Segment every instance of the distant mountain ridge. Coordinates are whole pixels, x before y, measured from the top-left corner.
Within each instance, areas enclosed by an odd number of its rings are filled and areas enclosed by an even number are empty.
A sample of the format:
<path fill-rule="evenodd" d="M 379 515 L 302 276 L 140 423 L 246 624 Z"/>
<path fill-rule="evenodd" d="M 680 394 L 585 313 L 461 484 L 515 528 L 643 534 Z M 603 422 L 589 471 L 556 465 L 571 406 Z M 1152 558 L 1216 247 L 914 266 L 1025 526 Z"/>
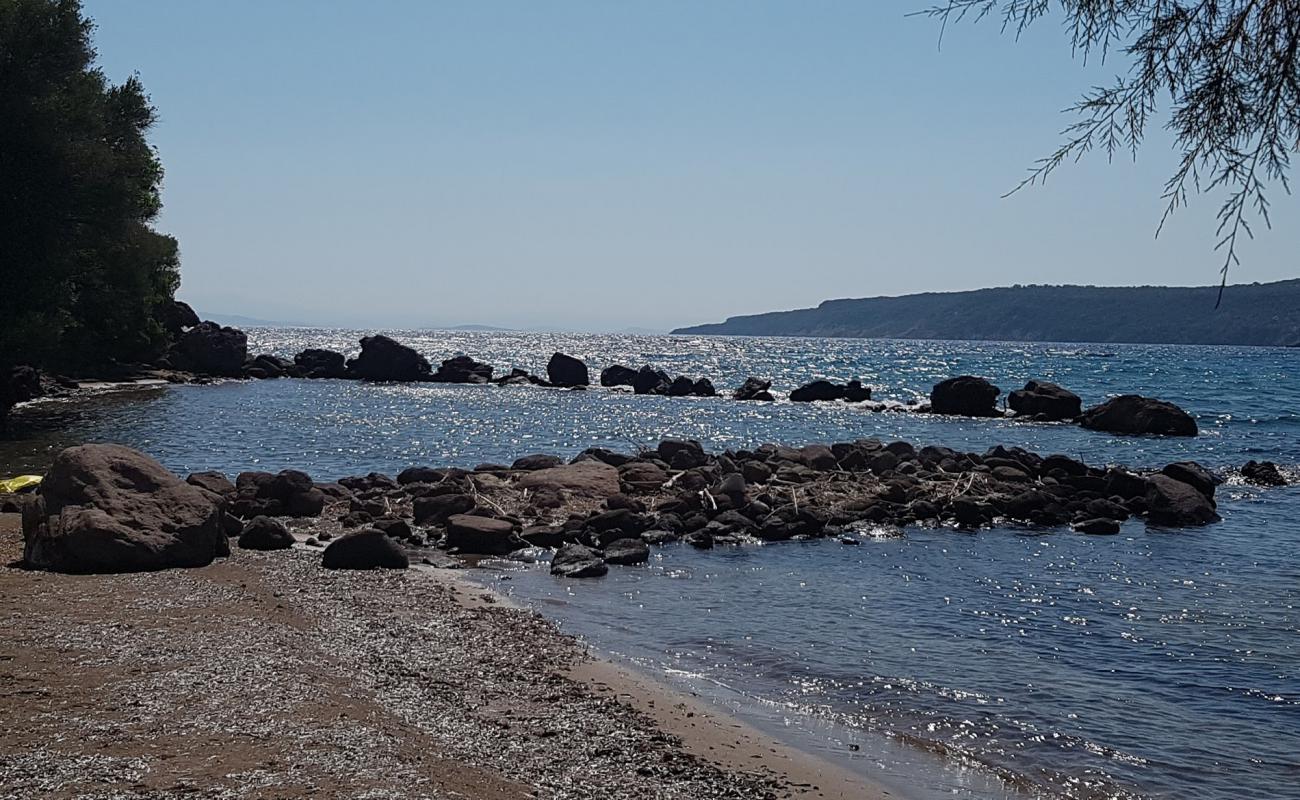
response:
<path fill-rule="evenodd" d="M 1300 278 L 1278 282 L 1232 285 L 1226 289 L 1220 309 L 1214 309 L 1219 287 L 1114 287 L 1029 285 L 946 293 L 925 293 L 899 296 L 828 300 L 814 308 L 732 317 L 723 322 L 675 329 L 674 334 L 735 335 L 1120 343 L 1210 344 L 1292 346 L 1300 342 Z"/>

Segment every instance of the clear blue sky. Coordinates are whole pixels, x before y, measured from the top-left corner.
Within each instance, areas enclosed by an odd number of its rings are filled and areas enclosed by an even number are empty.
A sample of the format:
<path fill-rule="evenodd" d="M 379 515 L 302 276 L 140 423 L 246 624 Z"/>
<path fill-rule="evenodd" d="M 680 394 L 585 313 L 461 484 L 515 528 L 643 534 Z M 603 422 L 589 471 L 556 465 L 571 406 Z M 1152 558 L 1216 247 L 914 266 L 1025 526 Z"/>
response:
<path fill-rule="evenodd" d="M 1064 106 L 1123 65 L 1082 65 L 1053 19 L 1017 43 L 991 23 L 950 29 L 940 50 L 935 21 L 905 16 L 927 0 L 598 2 L 380 0 L 376 2 L 86 0 L 103 68 L 117 82 L 138 70 L 162 118 L 153 136 L 167 171 L 160 228 L 179 237 L 183 261 L 182 296 L 202 311 L 334 324 L 555 326 L 573 329 L 667 328 L 745 313 L 814 305 L 824 299 L 1026 283 L 1207 284 L 1218 280 L 1212 221 L 1218 198 L 1201 197 L 1153 239 L 1161 210 L 1160 189 L 1174 159 L 1159 131 L 1136 163 L 1097 158 L 1062 171 L 1045 187 L 1001 199 L 1030 163 L 1056 145 Z M 1234 281 L 1265 281 L 1300 276 L 1300 202 L 1277 193 L 1274 229 L 1245 247 Z"/>

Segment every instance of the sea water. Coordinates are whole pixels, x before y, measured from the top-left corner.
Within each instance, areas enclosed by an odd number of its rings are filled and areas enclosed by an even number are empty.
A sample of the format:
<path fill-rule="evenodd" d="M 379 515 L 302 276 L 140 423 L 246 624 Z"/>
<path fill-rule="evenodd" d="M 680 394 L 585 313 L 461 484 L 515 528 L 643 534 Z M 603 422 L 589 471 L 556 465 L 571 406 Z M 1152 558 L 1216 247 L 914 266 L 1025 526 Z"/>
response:
<path fill-rule="evenodd" d="M 676 544 L 655 549 L 649 565 L 616 568 L 600 580 L 564 581 L 550 577 L 544 565 L 493 563 L 476 574 L 604 651 L 708 695 L 760 727 L 880 779 L 907 797 L 1298 798 L 1300 790 L 1300 487 L 1261 489 L 1230 480 L 1217 494 L 1223 523 L 1172 532 L 1129 521 L 1117 537 L 1089 537 L 1061 529 L 860 531 L 856 547 L 829 540 L 695 550 Z M 175 471 L 301 468 L 321 480 L 412 465 L 507 463 L 526 453 L 574 454 L 591 445 L 631 451 L 667 436 L 696 438 L 710 449 L 850 440 L 870 436 L 979 451 L 999 443 L 1143 469 L 1190 458 L 1228 476 L 1248 459 L 1300 464 L 1300 349 L 763 338 L 591 336 L 525 333 L 399 332 L 433 362 L 465 352 L 504 371 L 515 365 L 541 374 L 552 351 L 574 354 L 596 369 L 616 363 L 711 379 L 724 394 L 750 375 L 772 379 L 778 396 L 813 378 L 862 379 L 877 399 L 902 405 L 922 399 L 936 381 L 958 374 L 982 375 L 1008 391 L 1031 379 L 1055 381 L 1092 403 L 1131 391 L 1176 402 L 1196 417 L 1203 433 L 1195 439 L 1109 436 L 1068 425 L 956 419 L 869 410 L 844 404 L 740 403 L 723 398 L 660 398 L 612 390 L 279 380 L 159 388 L 20 407 L 0 448 L 0 472 L 39 471 L 60 447 L 79 441 L 117 441 L 146 450 Z M 250 332 L 250 350 L 289 356 L 308 346 L 356 352 L 359 332 L 261 328 Z"/>

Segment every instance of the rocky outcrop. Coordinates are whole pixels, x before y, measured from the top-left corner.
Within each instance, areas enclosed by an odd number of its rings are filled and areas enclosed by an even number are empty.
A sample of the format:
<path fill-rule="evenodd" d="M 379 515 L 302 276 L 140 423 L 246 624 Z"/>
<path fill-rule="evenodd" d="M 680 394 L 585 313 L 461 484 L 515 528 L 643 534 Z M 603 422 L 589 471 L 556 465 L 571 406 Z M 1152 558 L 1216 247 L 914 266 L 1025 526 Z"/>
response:
<path fill-rule="evenodd" d="M 28 567 L 74 573 L 126 572 L 206 565 L 230 552 L 219 509 L 211 494 L 180 479 L 147 455 L 121 445 L 84 445 L 63 450 L 57 457 L 43 481 L 38 499 L 23 508 L 24 562 Z"/>
<path fill-rule="evenodd" d="M 1080 418 L 1080 424 L 1085 428 L 1113 433 L 1135 435 L 1147 434 L 1177 436 L 1195 436 L 1199 433 L 1196 421 L 1182 409 L 1171 403 L 1138 395 L 1121 395 L 1085 411 Z"/>
<path fill-rule="evenodd" d="M 775 401 L 770 391 L 772 381 L 749 376 L 744 382 L 733 394 L 733 399 L 741 401 Z"/>
<path fill-rule="evenodd" d="M 157 319 L 164 329 L 174 337 L 179 337 L 185 330 L 200 325 L 200 319 L 192 307 L 183 301 L 173 300 L 161 305 L 157 312 Z"/>
<path fill-rule="evenodd" d="M 461 355 L 443 361 L 436 372 L 429 379 L 436 382 L 455 383 L 486 384 L 492 380 L 493 366 L 477 361 L 466 355 Z"/>
<path fill-rule="evenodd" d="M 343 378 L 348 376 L 346 360 L 343 354 L 331 350 L 315 348 L 309 348 L 301 352 L 294 357 L 294 363 L 301 372 L 302 377 L 316 379 Z"/>
<path fill-rule="evenodd" d="M 587 386 L 589 382 L 589 373 L 586 364 L 579 359 L 557 352 L 551 356 L 547 366 L 547 378 L 552 385 L 559 387 Z"/>
<path fill-rule="evenodd" d="M 636 372 L 631 381 L 631 385 L 636 394 L 645 394 L 666 395 L 672 383 L 670 376 L 665 372 L 646 365 Z"/>
<path fill-rule="evenodd" d="M 799 387 L 790 393 L 789 398 L 794 402 L 811 402 L 845 400 L 851 402 L 864 402 L 871 399 L 871 389 L 862 385 L 860 381 L 855 379 L 843 385 L 825 380 L 817 380 Z"/>
<path fill-rule="evenodd" d="M 362 338 L 360 355 L 346 363 L 348 371 L 361 380 L 384 382 L 409 382 L 429 380 L 431 375 L 429 362 L 415 350 L 386 336 L 378 334 Z"/>
<path fill-rule="evenodd" d="M 1078 395 L 1050 382 L 1030 380 L 1023 389 L 1011 392 L 1008 398 L 1008 404 L 1018 417 L 1031 417 L 1044 421 L 1062 421 L 1073 420 L 1081 414 L 1081 400 Z"/>
<path fill-rule="evenodd" d="M 405 569 L 409 567 L 409 558 L 406 552 L 391 538 L 381 530 L 370 528 L 347 534 L 331 542 L 322 553 L 322 566 L 327 569 Z"/>
<path fill-rule="evenodd" d="M 934 386 L 930 395 L 930 411 L 936 414 L 976 417 L 994 417 L 1003 416 L 1002 412 L 996 405 L 996 399 L 1002 391 L 986 379 L 968 375 L 964 375 L 945 380 Z"/>
<path fill-rule="evenodd" d="M 613 365 L 602 370 L 600 377 L 600 384 L 605 387 L 624 386 L 632 387 L 638 371 L 621 365 Z"/>
<path fill-rule="evenodd" d="M 244 369 L 244 375 L 251 378 L 260 379 L 290 377 L 298 375 L 298 369 L 295 363 L 271 354 L 261 354 L 246 362 Z"/>
<path fill-rule="evenodd" d="M 41 396 L 42 390 L 40 371 L 30 365 L 18 365 L 7 369 L 0 368 L 0 422 L 14 405 L 32 400 Z"/>
<path fill-rule="evenodd" d="M 229 497 L 229 510 L 237 516 L 246 519 L 261 516 L 315 517 L 321 514 L 328 500 L 323 491 L 315 486 L 309 475 L 298 470 L 285 470 L 277 474 L 261 472 L 246 472 L 236 476 L 236 492 Z"/>
<path fill-rule="evenodd" d="M 247 358 L 247 338 L 243 331 L 234 328 L 221 326 L 214 322 L 204 321 L 190 329 L 176 341 L 171 354 L 171 362 L 176 368 L 207 375 L 229 377 L 241 377 Z"/>
<path fill-rule="evenodd" d="M 553 575 L 568 578 L 580 578 L 599 577 L 608 573 L 607 563 L 596 550 L 581 544 L 569 543 L 560 547 L 553 556 L 550 570 Z"/>

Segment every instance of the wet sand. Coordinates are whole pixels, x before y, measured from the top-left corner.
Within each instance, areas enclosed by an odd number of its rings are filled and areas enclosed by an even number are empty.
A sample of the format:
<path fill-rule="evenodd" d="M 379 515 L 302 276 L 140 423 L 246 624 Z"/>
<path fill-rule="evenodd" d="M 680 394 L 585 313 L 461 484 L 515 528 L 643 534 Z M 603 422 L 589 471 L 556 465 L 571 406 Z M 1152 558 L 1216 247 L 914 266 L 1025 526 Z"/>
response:
<path fill-rule="evenodd" d="M 102 798 L 521 798 L 881 798 L 891 796 L 838 767 L 781 745 L 700 701 L 591 655 L 552 624 L 442 570 L 335 572 L 319 568 L 319 551 L 299 548 L 267 554 L 242 550 L 206 568 L 126 575 L 70 576 L 0 568 L 0 798 Z M 17 515 L 0 515 L 0 564 L 12 564 L 22 553 Z"/>

